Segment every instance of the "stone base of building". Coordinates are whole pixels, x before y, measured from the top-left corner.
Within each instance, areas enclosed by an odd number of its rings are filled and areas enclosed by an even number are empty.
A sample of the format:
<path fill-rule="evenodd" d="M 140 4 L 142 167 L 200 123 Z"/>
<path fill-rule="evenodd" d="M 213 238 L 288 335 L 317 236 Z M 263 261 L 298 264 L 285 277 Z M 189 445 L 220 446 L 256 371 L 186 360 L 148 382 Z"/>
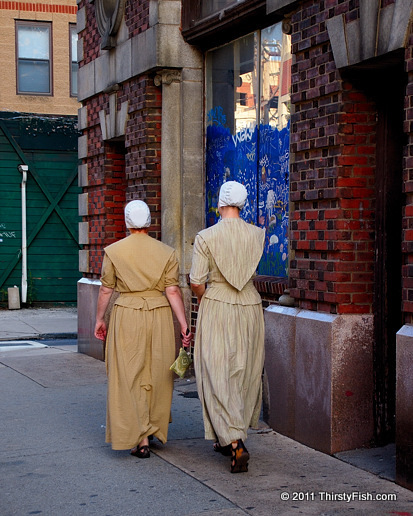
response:
<path fill-rule="evenodd" d="M 396 482 L 401 485 L 413 491 L 413 372 L 412 368 L 413 360 L 413 325 L 404 325 L 397 334 L 396 339 Z"/>
<path fill-rule="evenodd" d="M 78 351 L 103 361 L 104 360 L 105 350 L 103 342 L 94 337 L 94 331 L 97 303 L 99 289 L 101 284 L 99 280 L 90 280 L 83 277 L 78 283 Z"/>
<path fill-rule="evenodd" d="M 331 454 L 368 445 L 372 441 L 374 434 L 373 405 L 373 315 L 332 315 L 272 305 L 265 310 L 266 334 L 265 385 L 267 422 L 274 430 L 315 449 Z"/>
<path fill-rule="evenodd" d="M 101 284 L 99 280 L 91 280 L 83 277 L 78 283 L 78 351 L 101 360 L 105 360 L 105 347 L 103 342 L 95 338 L 94 332 L 96 312 L 99 289 Z M 181 287 L 184 305 L 187 314 L 190 313 L 191 297 L 191 293 L 189 288 Z M 180 326 L 174 314 L 173 318 L 176 340 L 175 346 L 177 355 L 181 344 L 180 335 Z M 105 315 L 105 319 L 108 325 L 113 304 L 119 294 L 114 292 Z M 187 318 L 188 323 L 191 321 Z"/>

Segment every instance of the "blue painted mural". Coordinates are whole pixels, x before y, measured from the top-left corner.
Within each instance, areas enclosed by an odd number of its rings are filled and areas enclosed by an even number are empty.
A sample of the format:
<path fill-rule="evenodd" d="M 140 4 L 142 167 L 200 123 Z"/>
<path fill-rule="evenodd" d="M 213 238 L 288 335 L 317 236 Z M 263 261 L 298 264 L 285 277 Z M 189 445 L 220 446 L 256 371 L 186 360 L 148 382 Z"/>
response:
<path fill-rule="evenodd" d="M 258 269 L 258 274 L 286 277 L 288 273 L 288 217 L 289 209 L 288 202 L 289 180 L 289 124 L 280 131 L 271 125 L 249 126 L 233 135 L 226 125 L 226 117 L 219 105 L 208 113 L 206 152 L 206 222 L 208 228 L 219 220 L 218 205 L 219 189 L 223 182 L 235 179 L 246 186 L 249 196 L 240 216 L 246 221 L 266 228 L 266 236 L 264 253 Z"/>
<path fill-rule="evenodd" d="M 213 123 L 207 126 L 206 168 L 207 174 L 206 199 L 206 216 L 207 228 L 219 220 L 218 205 L 219 188 L 225 181 L 234 180 L 244 184 L 248 192 L 248 199 L 241 213 L 243 219 L 248 222 L 256 224 L 257 218 L 257 179 L 256 175 L 257 161 L 257 129 L 252 127 L 245 128 L 234 136 L 230 134 L 230 129 L 224 126 L 226 119 L 221 108 L 216 108 L 209 113 L 208 120 Z"/>

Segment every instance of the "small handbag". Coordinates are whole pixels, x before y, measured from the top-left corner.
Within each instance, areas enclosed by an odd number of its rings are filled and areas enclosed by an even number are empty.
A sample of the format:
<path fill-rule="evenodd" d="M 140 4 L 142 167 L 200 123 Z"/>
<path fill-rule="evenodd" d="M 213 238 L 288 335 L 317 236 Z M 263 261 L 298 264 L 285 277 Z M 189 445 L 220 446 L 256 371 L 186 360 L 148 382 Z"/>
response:
<path fill-rule="evenodd" d="M 174 362 L 169 368 L 174 372 L 181 378 L 183 378 L 187 370 L 192 363 L 192 359 L 190 353 L 186 351 L 183 347 L 181 347 L 178 356 Z M 189 331 L 187 329 L 187 334 Z M 189 346 L 189 350 L 191 349 Z"/>
<path fill-rule="evenodd" d="M 189 353 L 181 346 L 178 356 L 174 362 L 170 367 L 170 370 L 174 371 L 180 378 L 183 378 L 187 370 L 191 364 L 192 360 Z"/>

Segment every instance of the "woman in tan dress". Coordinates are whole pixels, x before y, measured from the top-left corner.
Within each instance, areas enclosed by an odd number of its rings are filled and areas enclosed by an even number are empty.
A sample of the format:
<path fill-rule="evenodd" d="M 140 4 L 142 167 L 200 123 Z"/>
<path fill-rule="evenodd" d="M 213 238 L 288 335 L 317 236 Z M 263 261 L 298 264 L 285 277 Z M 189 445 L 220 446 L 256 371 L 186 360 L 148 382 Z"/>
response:
<path fill-rule="evenodd" d="M 131 454 L 141 458 L 149 458 L 149 437 L 154 436 L 165 444 L 167 437 L 173 387 L 173 374 L 169 368 L 175 357 L 175 342 L 171 307 L 179 322 L 184 346 L 189 345 L 191 335 L 188 330 L 183 303 L 178 281 L 178 264 L 174 249 L 149 236 L 150 214 L 148 206 L 142 201 L 131 201 L 125 208 L 125 221 L 131 235 L 105 248 L 96 318 L 95 335 L 100 340 L 106 340 L 106 367 L 108 379 L 106 431 L 106 442 L 111 443 L 114 450 L 131 449 Z M 120 294 L 113 306 L 108 330 L 105 323 L 104 316 L 114 289 Z"/>
<path fill-rule="evenodd" d="M 261 299 L 253 284 L 253 278 L 263 251 L 265 231 L 242 220 L 239 215 L 247 197 L 245 186 L 230 180 L 221 187 L 219 199 L 219 211 L 222 219 L 215 225 L 200 232 L 195 239 L 192 266 L 190 276 L 191 286 L 200 303 L 198 315 L 195 345 L 195 369 L 199 396 L 202 404 L 206 439 L 215 440 L 214 449 L 231 457 L 231 472 L 236 473 L 248 470 L 249 454 L 243 442 L 247 437 L 248 426 L 256 426 L 260 414 L 262 395 L 262 374 L 264 358 L 264 324 Z"/>

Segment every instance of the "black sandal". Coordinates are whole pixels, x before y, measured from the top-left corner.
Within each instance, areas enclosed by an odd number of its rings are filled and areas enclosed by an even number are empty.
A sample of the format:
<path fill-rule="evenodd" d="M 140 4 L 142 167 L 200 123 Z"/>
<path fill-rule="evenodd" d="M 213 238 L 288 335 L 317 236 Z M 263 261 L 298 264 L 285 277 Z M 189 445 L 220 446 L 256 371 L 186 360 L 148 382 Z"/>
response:
<path fill-rule="evenodd" d="M 248 471 L 248 466 L 249 454 L 242 440 L 238 438 L 237 445 L 235 448 L 231 445 L 232 458 L 231 459 L 231 473 L 235 473 L 246 472 Z"/>
<path fill-rule="evenodd" d="M 220 453 L 225 456 L 231 456 L 232 454 L 232 448 L 231 444 L 225 446 L 221 446 L 219 442 L 218 441 L 213 444 L 214 451 Z"/>
<path fill-rule="evenodd" d="M 150 451 L 149 446 L 145 445 L 136 449 L 135 451 L 131 450 L 131 455 L 144 459 L 145 458 L 149 458 L 150 456 Z"/>

